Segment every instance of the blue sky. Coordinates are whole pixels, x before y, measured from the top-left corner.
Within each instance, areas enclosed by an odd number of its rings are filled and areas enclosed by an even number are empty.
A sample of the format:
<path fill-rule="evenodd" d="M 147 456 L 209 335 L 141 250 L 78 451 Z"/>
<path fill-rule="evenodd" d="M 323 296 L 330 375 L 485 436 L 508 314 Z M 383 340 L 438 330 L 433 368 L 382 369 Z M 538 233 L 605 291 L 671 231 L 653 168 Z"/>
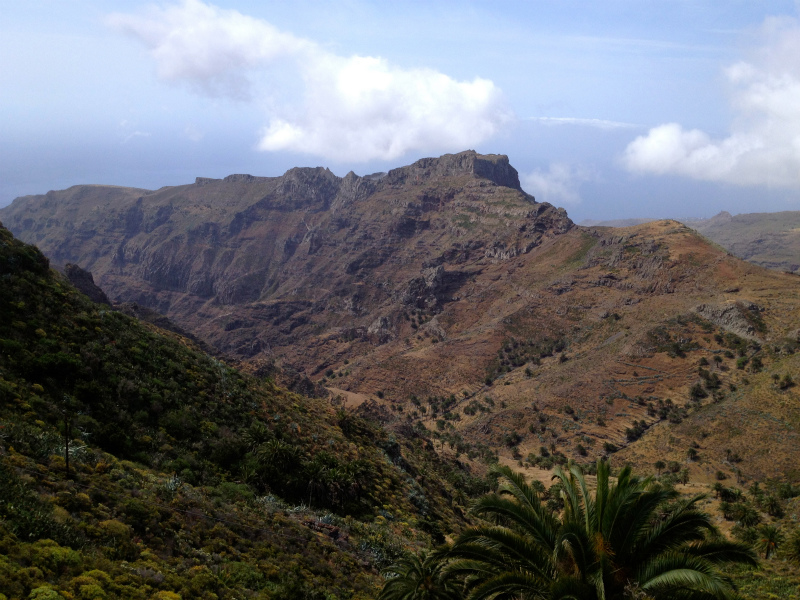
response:
<path fill-rule="evenodd" d="M 800 3 L 793 1 L 719 1 L 643 0 L 491 2 L 448 1 L 404 2 L 331 1 L 263 2 L 238 0 L 153 2 L 86 0 L 0 1 L 0 207 L 15 197 L 81 183 L 103 183 L 153 188 L 243 172 L 273 177 L 294 166 L 329 166 L 336 174 L 380 172 L 428 156 L 468 149 L 509 155 L 526 189 L 540 199 L 565 207 L 574 220 L 635 217 L 708 217 L 724 209 L 733 213 L 800 209 Z"/>

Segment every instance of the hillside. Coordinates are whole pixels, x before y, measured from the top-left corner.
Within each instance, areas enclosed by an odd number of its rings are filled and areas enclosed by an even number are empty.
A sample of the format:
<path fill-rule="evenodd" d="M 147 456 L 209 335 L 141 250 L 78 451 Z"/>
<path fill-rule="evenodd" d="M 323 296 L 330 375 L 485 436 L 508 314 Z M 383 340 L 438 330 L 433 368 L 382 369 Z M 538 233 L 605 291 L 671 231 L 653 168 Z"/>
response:
<path fill-rule="evenodd" d="M 797 272 L 800 268 L 800 211 L 787 211 L 772 213 L 750 213 L 733 216 L 724 211 L 709 219 L 689 219 L 682 222 L 738 257 L 763 267 L 788 272 Z M 580 223 L 585 226 L 624 227 L 655 221 L 654 219 L 629 219 L 625 220 L 595 221 L 588 220 Z"/>
<path fill-rule="evenodd" d="M 256 378 L 236 375 L 251 383 L 282 370 L 327 388 L 331 399 L 293 401 L 313 404 L 344 444 L 348 422 L 336 420 L 355 411 L 395 437 L 387 439 L 375 425 L 365 425 L 355 447 L 372 453 L 370 439 L 391 456 L 398 443 L 405 462 L 421 465 L 416 479 L 436 513 L 421 517 L 413 488 L 361 509 L 367 519 L 388 518 L 381 510 L 415 514 L 410 541 L 420 546 L 460 527 L 468 496 L 486 487 L 474 474 L 499 461 L 549 485 L 552 466 L 572 460 L 592 469 L 597 457 L 607 456 L 614 466 L 631 465 L 690 492 L 709 491 L 718 483 L 741 493 L 757 483 L 769 492 L 744 503 L 762 519 L 784 519 L 787 525 L 798 517 L 800 404 L 796 382 L 800 376 L 800 278 L 742 261 L 676 221 L 656 221 L 623 228 L 575 227 L 564 212 L 526 196 L 506 158 L 465 153 L 421 161 L 383 175 L 337 178 L 324 169 L 296 169 L 277 179 L 236 176 L 151 192 L 88 185 L 17 200 L 6 212 L 24 237 L 37 240 L 54 260 L 90 268 L 111 299 L 164 311 L 179 327 L 237 357 Z M 314 450 L 325 436 L 296 414 L 289 421 L 311 439 L 300 472 L 312 474 Z M 727 506 L 716 497 L 710 504 L 726 530 L 750 535 Z M 234 482 L 250 476 L 247 446 L 229 462 Z M 321 493 L 288 481 L 278 492 L 295 501 Z M 129 458 L 146 461 L 160 446 L 131 445 Z M 348 442 L 330 453 L 355 458 Z M 332 486 L 329 509 L 336 509 L 341 487 Z M 248 482 L 256 494 L 265 492 L 257 478 Z M 193 440 L 205 430 L 196 426 L 185 434 Z M 753 579 L 751 588 L 774 594 Z M 438 476 L 419 478 L 432 467 Z M 322 469 L 341 471 L 323 460 Z"/>
<path fill-rule="evenodd" d="M 800 211 L 785 211 L 774 213 L 751 213 L 732 216 L 728 212 L 723 212 L 710 219 L 691 222 L 687 224 L 737 256 L 764 267 L 783 271 L 796 272 L 800 269 Z"/>
<path fill-rule="evenodd" d="M 517 174 L 505 157 L 464 153 L 421 161 L 382 175 L 337 177 L 325 169 L 293 169 L 275 179 L 236 174 L 221 180 L 198 179 L 195 184 L 150 192 L 105 186 L 80 186 L 42 196 L 21 198 L 0 212 L 0 217 L 19 238 L 37 245 L 55 264 L 74 263 L 92 272 L 101 288 L 115 301 L 136 303 L 159 311 L 224 352 L 243 358 L 278 359 L 310 375 L 326 369 L 329 355 L 350 351 L 352 355 L 380 340 L 397 336 L 399 308 L 438 311 L 470 277 L 479 276 L 475 263 L 501 261 L 530 251 L 550 235 L 569 229 L 572 224 L 563 212 L 537 202 L 520 190 Z"/>
<path fill-rule="evenodd" d="M 454 500 L 485 490 L 485 483 L 462 466 L 439 459 L 424 435 L 397 436 L 355 413 L 279 389 L 269 380 L 244 375 L 202 352 L 189 340 L 91 302 L 48 266 L 48 260 L 35 248 L 19 242 L 0 225 L 0 593 L 3 598 L 178 598 L 297 598 L 373 597 L 382 582 L 377 570 L 405 549 L 425 547 L 464 525 L 463 511 Z"/>
<path fill-rule="evenodd" d="M 1 213 L 24 239 L 38 243 L 56 262 L 73 262 L 91 270 L 112 300 L 135 302 L 162 311 L 188 331 L 245 361 L 255 373 L 271 373 L 276 364 L 320 383 L 347 406 L 385 404 L 388 409 L 375 414 L 386 424 L 425 425 L 462 455 L 475 458 L 496 452 L 514 461 L 546 448 L 587 463 L 610 448 L 624 448 L 657 423 L 683 420 L 694 385 L 709 383 L 719 401 L 744 393 L 748 367 L 736 368 L 739 357 L 795 372 L 789 357 L 800 325 L 797 277 L 765 270 L 732 257 L 676 221 L 659 221 L 621 229 L 575 227 L 563 211 L 537 202 L 520 190 L 517 175 L 505 157 L 465 153 L 424 160 L 383 174 L 338 178 L 325 169 L 293 169 L 277 179 L 236 176 L 151 192 L 87 185 L 18 200 Z M 737 439 L 709 438 L 714 458 L 705 471 L 724 468 L 725 449 L 739 450 L 748 456 L 740 468 L 748 475 L 786 476 L 797 458 L 794 444 L 785 444 L 768 456 L 749 442 L 763 424 L 759 417 L 744 422 Z M 789 438 L 797 434 L 796 403 L 781 404 Z"/>

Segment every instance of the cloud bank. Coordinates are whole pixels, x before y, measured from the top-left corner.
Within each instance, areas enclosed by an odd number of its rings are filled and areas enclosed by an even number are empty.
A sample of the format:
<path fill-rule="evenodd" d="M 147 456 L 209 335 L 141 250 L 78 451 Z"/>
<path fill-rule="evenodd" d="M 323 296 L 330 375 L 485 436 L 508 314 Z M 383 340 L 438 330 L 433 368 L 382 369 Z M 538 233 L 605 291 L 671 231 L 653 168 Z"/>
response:
<path fill-rule="evenodd" d="M 312 154 L 335 160 L 361 161 L 395 159 L 410 151 L 457 150 L 475 146 L 498 132 L 511 118 L 500 91 L 491 80 L 479 78 L 461 82 L 432 69 L 406 69 L 391 64 L 381 57 L 341 56 L 329 52 L 315 42 L 283 32 L 267 22 L 196 0 L 185 0 L 180 4 L 151 9 L 143 14 L 113 14 L 108 19 L 109 25 L 143 42 L 154 59 L 159 77 L 168 82 L 188 84 L 194 91 L 214 97 L 229 97 L 245 101 L 258 101 L 271 106 L 268 124 L 261 130 L 258 148 L 267 151 L 292 151 Z M 274 75 L 278 83 L 266 92 L 253 82 Z M 288 85 L 284 76 L 288 68 L 294 77 Z"/>
<path fill-rule="evenodd" d="M 581 203 L 579 188 L 580 184 L 591 179 L 590 175 L 587 171 L 561 163 L 554 163 L 549 165 L 547 170 L 538 169 L 530 173 L 521 176 L 521 187 L 536 197 L 537 201 L 550 203 L 556 205 L 575 205 Z"/>
<path fill-rule="evenodd" d="M 732 103 L 736 115 L 729 137 L 715 141 L 705 132 L 695 129 L 687 130 L 677 123 L 664 124 L 650 130 L 647 135 L 636 138 L 625 150 L 622 163 L 633 172 L 661 174 L 677 174 L 701 180 L 716 181 L 742 185 L 765 185 L 779 187 L 800 188 L 800 22 L 791 18 L 769 18 L 761 28 L 762 44 L 750 60 L 737 63 L 726 69 L 725 75 L 732 88 Z"/>

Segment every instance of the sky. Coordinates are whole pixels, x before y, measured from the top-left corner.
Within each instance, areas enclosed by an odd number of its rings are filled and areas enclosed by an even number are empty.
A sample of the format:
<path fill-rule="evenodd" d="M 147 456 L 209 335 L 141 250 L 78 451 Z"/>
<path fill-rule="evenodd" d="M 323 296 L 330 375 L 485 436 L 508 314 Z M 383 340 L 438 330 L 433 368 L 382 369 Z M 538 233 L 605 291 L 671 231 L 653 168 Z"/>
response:
<path fill-rule="evenodd" d="M 704 218 L 725 210 L 736 213 L 800 210 L 800 0 L 608 0 L 597 2 L 571 0 L 417 1 L 317 0 L 267 1 L 0 0 L 0 207 L 18 197 L 90 182 L 155 189 L 238 172 L 275 177 L 295 166 L 325 166 L 341 177 L 351 170 L 363 175 L 402 166 L 424 157 L 470 149 L 506 155 L 519 172 L 523 188 L 538 199 L 566 208 L 573 220 L 639 218 Z"/>

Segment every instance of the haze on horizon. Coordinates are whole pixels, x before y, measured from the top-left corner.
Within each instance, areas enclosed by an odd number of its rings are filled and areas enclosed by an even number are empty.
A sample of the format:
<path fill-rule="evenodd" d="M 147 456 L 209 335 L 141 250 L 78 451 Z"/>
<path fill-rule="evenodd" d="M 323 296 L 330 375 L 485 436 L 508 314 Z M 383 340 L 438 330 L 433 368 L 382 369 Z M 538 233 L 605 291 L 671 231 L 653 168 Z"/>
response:
<path fill-rule="evenodd" d="M 655 217 L 709 217 L 724 209 L 732 213 L 800 210 L 800 2 L 794 1 L 614 0 L 604 3 L 546 0 L 485 3 L 442 0 L 398 4 L 349 0 L 284 3 L 243 0 L 179 0 L 156 2 L 93 0 L 18 2 L 0 0 L 4 18 L 0 27 L 0 207 L 19 195 L 41 193 L 83 182 L 154 188 L 243 172 L 274 177 L 295 166 L 329 166 L 336 174 L 381 172 L 429 156 L 472 148 L 482 153 L 506 153 L 520 174 L 524 189 L 541 200 L 565 207 L 574 220 Z"/>

